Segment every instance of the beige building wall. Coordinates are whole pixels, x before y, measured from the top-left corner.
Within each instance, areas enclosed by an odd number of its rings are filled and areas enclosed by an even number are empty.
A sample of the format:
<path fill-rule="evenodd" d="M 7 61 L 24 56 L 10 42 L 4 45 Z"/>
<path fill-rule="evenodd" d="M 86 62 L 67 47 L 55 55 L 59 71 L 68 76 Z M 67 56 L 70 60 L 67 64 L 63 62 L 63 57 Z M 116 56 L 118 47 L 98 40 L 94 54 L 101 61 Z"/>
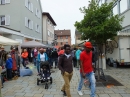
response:
<path fill-rule="evenodd" d="M 46 44 L 50 44 L 51 45 L 54 39 L 54 31 L 55 27 L 54 26 L 47 16 L 45 15 L 43 15 L 43 43 Z"/>

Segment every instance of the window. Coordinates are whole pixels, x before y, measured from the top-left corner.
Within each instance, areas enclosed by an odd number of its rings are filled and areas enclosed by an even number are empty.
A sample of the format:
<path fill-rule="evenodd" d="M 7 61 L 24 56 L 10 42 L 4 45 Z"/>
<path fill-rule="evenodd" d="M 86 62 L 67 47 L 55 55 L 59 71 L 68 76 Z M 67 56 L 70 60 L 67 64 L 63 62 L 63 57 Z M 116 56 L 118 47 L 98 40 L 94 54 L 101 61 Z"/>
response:
<path fill-rule="evenodd" d="M 62 39 L 62 36 L 59 38 Z"/>
<path fill-rule="evenodd" d="M 105 2 L 105 0 L 102 0 L 102 4 L 106 3 Z"/>
<path fill-rule="evenodd" d="M 118 13 L 118 11 L 117 4 L 116 4 L 113 9 L 113 15 L 117 15 Z"/>
<path fill-rule="evenodd" d="M 99 6 L 103 5 L 102 4 L 101 0 L 99 2 Z"/>
<path fill-rule="evenodd" d="M 4 5 L 5 4 L 5 0 L 1 0 L 1 4 Z"/>
<path fill-rule="evenodd" d="M 36 8 L 36 15 L 39 19 L 41 16 L 40 11 Z"/>
<path fill-rule="evenodd" d="M 123 11 L 127 10 L 127 5 L 128 1 L 127 3 L 128 0 L 121 0 L 120 3 L 120 13 L 125 12 Z"/>
<path fill-rule="evenodd" d="M 36 23 L 35 31 L 41 33 L 41 27 L 37 24 Z"/>
<path fill-rule="evenodd" d="M 68 36 L 66 36 L 66 39 L 68 39 Z"/>
<path fill-rule="evenodd" d="M 0 4 L 3 5 L 10 3 L 10 0 L 0 0 Z"/>
<path fill-rule="evenodd" d="M 49 20 L 48 18 L 48 25 L 50 21 Z"/>
<path fill-rule="evenodd" d="M 0 25 L 5 25 L 5 16 L 1 16 L 0 19 Z"/>
<path fill-rule="evenodd" d="M 0 16 L 0 25 L 10 25 L 10 16 L 8 14 L 7 16 L 3 15 L 4 16 Z"/>
<path fill-rule="evenodd" d="M 29 28 L 29 29 L 33 29 L 33 21 L 32 21 L 26 17 L 25 18 L 25 26 Z"/>
<path fill-rule="evenodd" d="M 68 44 L 68 42 L 65 43 Z"/>
<path fill-rule="evenodd" d="M 61 44 L 62 45 L 63 45 L 62 41 Z"/>
<path fill-rule="evenodd" d="M 29 0 L 25 0 L 25 4 L 26 8 L 28 8 L 32 13 L 33 11 L 33 5 Z"/>
<path fill-rule="evenodd" d="M 48 31 L 48 36 L 50 36 L 50 31 Z"/>

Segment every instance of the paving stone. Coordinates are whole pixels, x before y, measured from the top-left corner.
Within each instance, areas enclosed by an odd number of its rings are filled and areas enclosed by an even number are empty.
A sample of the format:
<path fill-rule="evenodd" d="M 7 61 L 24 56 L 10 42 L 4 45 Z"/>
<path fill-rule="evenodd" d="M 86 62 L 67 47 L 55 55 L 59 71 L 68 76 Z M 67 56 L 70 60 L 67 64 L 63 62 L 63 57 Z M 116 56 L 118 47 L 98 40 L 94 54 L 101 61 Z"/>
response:
<path fill-rule="evenodd" d="M 18 80 L 9 81 L 4 83 L 4 88 L 1 89 L 3 97 L 63 97 L 63 96 L 60 90 L 61 90 L 62 86 L 64 83 L 64 81 L 61 75 L 61 72 L 57 69 L 52 69 L 55 71 L 51 76 L 53 77 L 53 81 L 52 85 L 50 85 L 49 89 L 46 90 L 44 87 L 44 84 L 40 84 L 39 86 L 36 85 L 37 73 L 36 69 L 33 70 L 34 74 L 31 76 L 20 77 Z M 128 69 L 123 69 L 123 72 L 121 68 L 120 68 L 117 69 L 109 67 L 112 69 L 104 70 L 105 74 L 110 75 L 123 84 L 125 86 L 115 86 L 108 89 L 107 87 L 97 87 L 96 90 L 96 97 L 130 97 L 130 70 Z M 80 74 L 78 70 L 74 68 L 74 74 L 71 81 L 70 86 L 71 93 L 72 97 L 80 97 L 77 93 L 77 89 L 80 77 L 79 74 Z M 90 97 L 90 90 L 87 88 L 86 88 L 83 86 L 82 90 L 84 94 L 82 97 Z"/>
<path fill-rule="evenodd" d="M 111 97 L 107 94 L 99 94 L 98 93 L 99 97 Z"/>
<path fill-rule="evenodd" d="M 121 93 L 122 97 L 130 97 L 130 94 L 122 94 Z"/>
<path fill-rule="evenodd" d="M 110 97 L 123 97 L 119 94 L 110 94 L 109 93 Z"/>
<path fill-rule="evenodd" d="M 24 93 L 15 93 L 16 96 L 24 96 L 26 94 Z"/>
<path fill-rule="evenodd" d="M 42 97 L 55 97 L 52 95 L 45 95 Z"/>

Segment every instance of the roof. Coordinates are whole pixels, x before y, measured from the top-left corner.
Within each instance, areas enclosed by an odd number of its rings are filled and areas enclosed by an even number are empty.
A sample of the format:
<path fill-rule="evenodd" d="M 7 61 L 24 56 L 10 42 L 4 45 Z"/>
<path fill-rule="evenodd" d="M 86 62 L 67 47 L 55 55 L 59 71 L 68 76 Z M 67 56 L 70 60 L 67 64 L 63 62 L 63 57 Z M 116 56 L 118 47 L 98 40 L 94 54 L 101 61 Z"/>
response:
<path fill-rule="evenodd" d="M 71 35 L 71 31 L 69 30 L 55 30 L 54 32 L 57 36 L 68 35 L 70 36 Z"/>
<path fill-rule="evenodd" d="M 53 24 L 54 25 L 56 26 L 57 25 L 51 16 L 48 12 L 43 12 L 42 15 L 46 15 Z"/>

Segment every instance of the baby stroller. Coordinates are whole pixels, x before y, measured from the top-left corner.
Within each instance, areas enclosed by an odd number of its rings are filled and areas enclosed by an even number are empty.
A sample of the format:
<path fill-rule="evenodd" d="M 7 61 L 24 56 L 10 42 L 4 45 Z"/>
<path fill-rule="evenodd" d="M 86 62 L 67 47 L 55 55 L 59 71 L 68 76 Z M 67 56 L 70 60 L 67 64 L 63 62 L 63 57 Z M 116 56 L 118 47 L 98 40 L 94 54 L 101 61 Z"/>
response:
<path fill-rule="evenodd" d="M 50 78 L 51 73 L 50 72 L 50 67 L 48 62 L 40 62 L 40 73 L 39 74 L 40 78 L 37 78 L 37 85 L 39 85 L 39 82 L 44 83 L 45 83 L 45 89 L 48 89 L 48 83 L 52 84 L 52 80 L 53 81 L 51 76 Z"/>

